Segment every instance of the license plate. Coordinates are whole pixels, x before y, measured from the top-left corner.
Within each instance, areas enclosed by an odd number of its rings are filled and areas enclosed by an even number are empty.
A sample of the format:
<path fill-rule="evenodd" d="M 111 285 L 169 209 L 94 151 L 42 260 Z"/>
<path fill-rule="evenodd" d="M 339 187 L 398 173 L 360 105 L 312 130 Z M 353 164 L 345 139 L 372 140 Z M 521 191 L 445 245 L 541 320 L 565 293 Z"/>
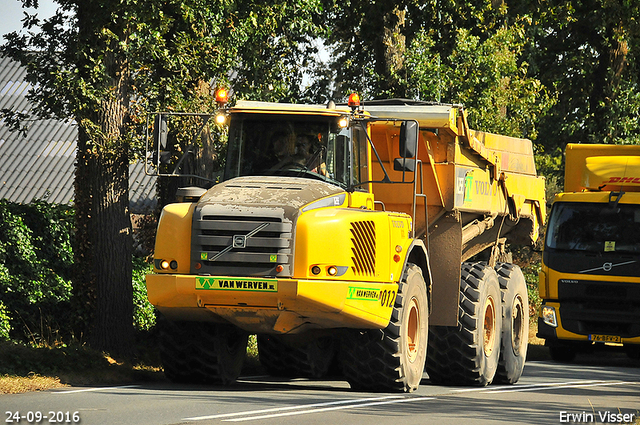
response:
<path fill-rule="evenodd" d="M 589 337 L 590 341 L 599 342 L 610 343 L 608 342 L 615 343 L 622 343 L 621 338 L 620 336 L 608 335 L 603 335 L 591 334 L 593 335 L 589 335 Z"/>

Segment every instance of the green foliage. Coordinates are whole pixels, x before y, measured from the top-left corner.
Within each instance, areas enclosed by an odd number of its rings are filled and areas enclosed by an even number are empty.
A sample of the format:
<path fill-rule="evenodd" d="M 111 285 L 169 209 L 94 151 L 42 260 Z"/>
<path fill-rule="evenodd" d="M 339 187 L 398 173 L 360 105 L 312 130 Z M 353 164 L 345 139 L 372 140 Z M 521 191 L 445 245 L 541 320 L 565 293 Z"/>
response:
<path fill-rule="evenodd" d="M 479 0 L 451 1 L 428 0 L 419 2 L 403 0 L 352 0 L 346 3 L 333 0 L 323 0 L 325 21 L 328 28 L 326 43 L 333 55 L 329 65 L 335 77 L 335 99 L 342 99 L 349 91 L 358 91 L 366 102 L 367 98 L 412 97 L 411 71 L 405 62 L 412 55 L 406 52 L 427 31 L 434 44 L 430 48 L 435 57 L 448 58 L 456 45 L 457 34 L 464 29 L 472 35 L 484 39 L 503 24 L 505 13 L 505 6 L 492 7 L 496 3 Z M 332 87 L 325 83 L 318 88 Z M 433 64 L 423 63 L 426 68 Z"/>
<path fill-rule="evenodd" d="M 324 32 L 324 27 L 318 22 L 324 11 L 320 0 L 304 1 L 278 0 L 262 1 L 235 1 L 234 6 L 233 22 L 237 30 L 237 35 L 242 39 L 243 47 L 238 50 L 238 59 L 232 66 L 235 75 L 230 79 L 237 98 L 268 101 L 300 103 L 301 99 L 301 90 L 304 68 L 312 66 L 316 59 L 317 49 L 313 43 L 314 39 Z"/>
<path fill-rule="evenodd" d="M 639 67 L 640 41 L 640 3 L 631 1 L 585 0 L 554 0 L 543 2 L 528 0 L 513 5 L 509 16 L 526 16 L 533 22 L 527 31 L 528 43 L 524 58 L 530 63 L 529 73 L 537 78 L 552 91 L 557 100 L 549 112 L 540 118 L 540 133 L 539 146 L 544 147 L 547 153 L 552 153 L 558 148 L 563 150 L 567 143 L 640 143 L 640 122 L 637 117 L 640 107 Z"/>
<path fill-rule="evenodd" d="M 0 200 L 0 248 L 0 295 L 6 312 L 3 322 L 11 325 L 9 334 L 12 338 L 40 343 L 50 343 L 57 338 L 59 332 L 69 334 L 71 285 L 72 252 L 71 248 L 72 218 L 72 211 L 69 207 L 52 205 L 41 201 L 35 201 L 27 205 L 12 204 L 4 200 Z"/>
<path fill-rule="evenodd" d="M 35 201 L 26 205 L 11 203 L 5 200 L 0 201 L 0 284 L 0 338 L 51 346 L 73 339 L 72 326 L 77 315 L 72 303 L 72 287 L 71 278 L 73 263 L 73 254 L 71 242 L 73 235 L 73 207 L 48 204 L 42 201 Z M 152 267 L 143 259 L 134 257 L 133 280 L 134 310 L 133 323 L 138 331 L 147 331 L 155 325 L 155 314 L 147 299 L 145 277 Z"/>
<path fill-rule="evenodd" d="M 529 303 L 529 313 L 531 318 L 537 317 L 539 309 L 542 303 L 542 299 L 540 298 L 538 286 L 539 286 L 539 272 L 541 268 L 540 262 L 530 264 L 523 269 L 523 273 L 527 284 L 527 288 Z"/>
<path fill-rule="evenodd" d="M 414 98 L 428 100 L 441 99 L 446 102 L 463 104 L 469 110 L 469 120 L 472 128 L 518 137 L 536 138 L 537 134 L 536 124 L 538 119 L 552 103 L 539 81 L 533 78 L 527 77 L 527 64 L 520 61 L 524 40 L 524 25 L 515 25 L 509 28 L 503 27 L 483 40 L 466 29 L 460 29 L 455 40 L 455 45 L 448 56 L 442 58 L 436 48 L 437 41 L 435 31 L 419 31 L 407 52 L 407 63 L 409 78 L 409 86 Z"/>
<path fill-rule="evenodd" d="M 10 337 L 10 333 L 11 327 L 10 322 L 11 318 L 7 309 L 2 301 L 0 301 L 0 341 L 4 340 L 8 340 Z"/>
<path fill-rule="evenodd" d="M 146 262 L 144 258 L 134 257 L 133 262 L 133 277 L 132 281 L 133 285 L 133 320 L 135 329 L 139 331 L 148 331 L 156 324 L 156 318 L 153 306 L 148 302 L 145 279 L 146 275 L 152 271 L 152 264 Z"/>
<path fill-rule="evenodd" d="M 539 273 L 541 269 L 540 253 L 533 251 L 529 247 L 513 246 L 509 248 L 511 249 L 513 256 L 513 263 L 520 267 L 523 273 L 526 283 L 529 302 L 529 314 L 532 319 L 536 317 L 542 301 L 539 295 L 538 289 L 539 281 Z"/>

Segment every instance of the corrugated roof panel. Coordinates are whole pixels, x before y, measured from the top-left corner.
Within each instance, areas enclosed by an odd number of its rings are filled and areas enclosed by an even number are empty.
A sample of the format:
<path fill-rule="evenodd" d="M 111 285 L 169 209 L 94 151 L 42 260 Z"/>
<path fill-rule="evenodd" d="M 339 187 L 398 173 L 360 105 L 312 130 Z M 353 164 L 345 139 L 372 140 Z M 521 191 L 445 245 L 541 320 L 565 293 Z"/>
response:
<path fill-rule="evenodd" d="M 35 199 L 41 199 L 54 203 L 70 204 L 74 200 L 74 177 L 76 153 L 77 128 L 74 122 L 48 119 L 30 121 L 26 136 L 19 132 L 11 132 L 4 122 L 0 120 L 0 197 L 15 202 L 27 203 Z M 0 58 L 0 106 L 23 112 L 30 110 L 30 104 L 26 97 L 31 85 L 23 81 L 27 72 L 17 63 L 7 58 Z M 145 176 L 143 164 L 131 164 L 130 169 L 130 195 L 131 212 L 142 213 L 152 210 L 156 206 L 155 177 Z"/>

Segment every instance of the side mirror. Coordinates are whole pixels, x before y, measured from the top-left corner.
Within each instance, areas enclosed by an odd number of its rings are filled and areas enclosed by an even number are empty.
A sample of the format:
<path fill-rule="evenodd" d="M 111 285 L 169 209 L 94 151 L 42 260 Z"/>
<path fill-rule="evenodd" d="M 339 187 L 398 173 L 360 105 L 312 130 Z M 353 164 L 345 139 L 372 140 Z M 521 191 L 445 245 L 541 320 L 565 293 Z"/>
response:
<path fill-rule="evenodd" d="M 414 121 L 404 121 L 401 125 L 400 131 L 399 144 L 399 155 L 403 158 L 412 158 L 416 156 L 417 147 L 418 139 L 418 123 Z"/>
<path fill-rule="evenodd" d="M 168 133 L 167 128 L 167 116 L 161 114 L 157 114 L 154 125 L 154 144 L 157 150 L 159 145 L 163 150 L 166 149 L 167 143 L 167 137 Z"/>
<path fill-rule="evenodd" d="M 397 171 L 410 172 L 414 172 L 416 169 L 416 163 L 417 163 L 416 159 L 408 158 L 396 158 L 394 161 L 394 170 Z"/>

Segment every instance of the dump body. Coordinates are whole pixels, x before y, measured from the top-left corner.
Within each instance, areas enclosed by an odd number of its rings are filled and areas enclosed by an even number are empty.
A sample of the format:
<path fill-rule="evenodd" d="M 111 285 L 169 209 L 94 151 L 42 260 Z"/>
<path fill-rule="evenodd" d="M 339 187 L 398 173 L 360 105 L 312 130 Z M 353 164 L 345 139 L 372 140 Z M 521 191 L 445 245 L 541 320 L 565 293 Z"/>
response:
<path fill-rule="evenodd" d="M 640 146 L 624 145 L 581 145 L 569 144 L 566 149 L 565 180 L 564 192 L 557 195 L 554 200 L 546 236 L 539 290 L 544 303 L 540 315 L 538 333 L 561 359 L 571 358 L 577 350 L 593 348 L 595 343 L 613 343 L 631 345 L 640 343 Z"/>
<path fill-rule="evenodd" d="M 416 119 L 420 125 L 418 156 L 422 164 L 418 176 L 417 193 L 427 197 L 418 196 L 414 214 L 412 205 L 414 188 L 408 185 L 373 184 L 373 191 L 376 201 L 381 201 L 387 210 L 403 212 L 414 216 L 416 237 L 423 238 L 430 251 L 431 272 L 435 283 L 431 324 L 453 326 L 457 324 L 458 287 L 452 283 L 460 281 L 460 263 L 498 243 L 508 242 L 513 244 L 530 245 L 536 241 L 545 216 L 544 178 L 536 175 L 532 144 L 529 140 L 469 130 L 464 116 L 457 107 L 446 105 L 411 106 L 367 106 L 371 114 L 381 118 Z M 384 167 L 394 180 L 401 180 L 402 171 L 393 171 L 393 163 L 398 149 L 399 127 L 379 122 L 372 124 L 372 138 Z M 382 180 L 382 168 L 377 162 L 372 162 L 374 180 Z"/>
<path fill-rule="evenodd" d="M 147 276 L 148 299 L 165 317 L 174 322 L 231 324 L 241 330 L 262 335 L 263 346 L 275 351 L 273 337 L 290 337 L 311 366 L 321 361 L 312 357 L 334 343 L 311 349 L 305 343 L 326 336 L 350 335 L 339 346 L 344 347 L 378 329 L 400 345 L 388 355 L 382 378 L 365 378 L 369 359 L 377 349 L 387 350 L 394 345 L 368 349 L 367 344 L 379 344 L 377 336 L 346 351 L 355 364 L 346 377 L 367 388 L 415 390 L 421 379 L 425 356 L 428 326 L 448 326 L 457 330 L 461 284 L 472 273 L 486 277 L 491 302 L 478 301 L 492 315 L 489 321 L 477 316 L 480 328 L 490 321 L 493 340 L 500 344 L 500 290 L 493 264 L 500 258 L 498 249 L 489 253 L 489 265 L 469 266 L 461 278 L 461 263 L 490 247 L 533 243 L 545 216 L 544 179 L 536 175 L 531 141 L 469 130 L 463 109 L 453 105 L 408 104 L 401 100 L 369 103 L 364 109 L 317 105 L 298 105 L 243 101 L 227 111 L 230 124 L 226 163 L 222 181 L 207 189 L 186 190 L 183 203 L 166 205 L 160 218 L 156 240 L 154 273 Z M 485 385 L 492 380 L 495 370 L 478 382 Z M 354 329 L 356 334 L 335 334 L 344 329 Z M 517 296 L 526 298 L 526 287 Z M 266 348 L 260 359 L 269 358 Z M 411 368 L 410 378 L 402 374 Z"/>

